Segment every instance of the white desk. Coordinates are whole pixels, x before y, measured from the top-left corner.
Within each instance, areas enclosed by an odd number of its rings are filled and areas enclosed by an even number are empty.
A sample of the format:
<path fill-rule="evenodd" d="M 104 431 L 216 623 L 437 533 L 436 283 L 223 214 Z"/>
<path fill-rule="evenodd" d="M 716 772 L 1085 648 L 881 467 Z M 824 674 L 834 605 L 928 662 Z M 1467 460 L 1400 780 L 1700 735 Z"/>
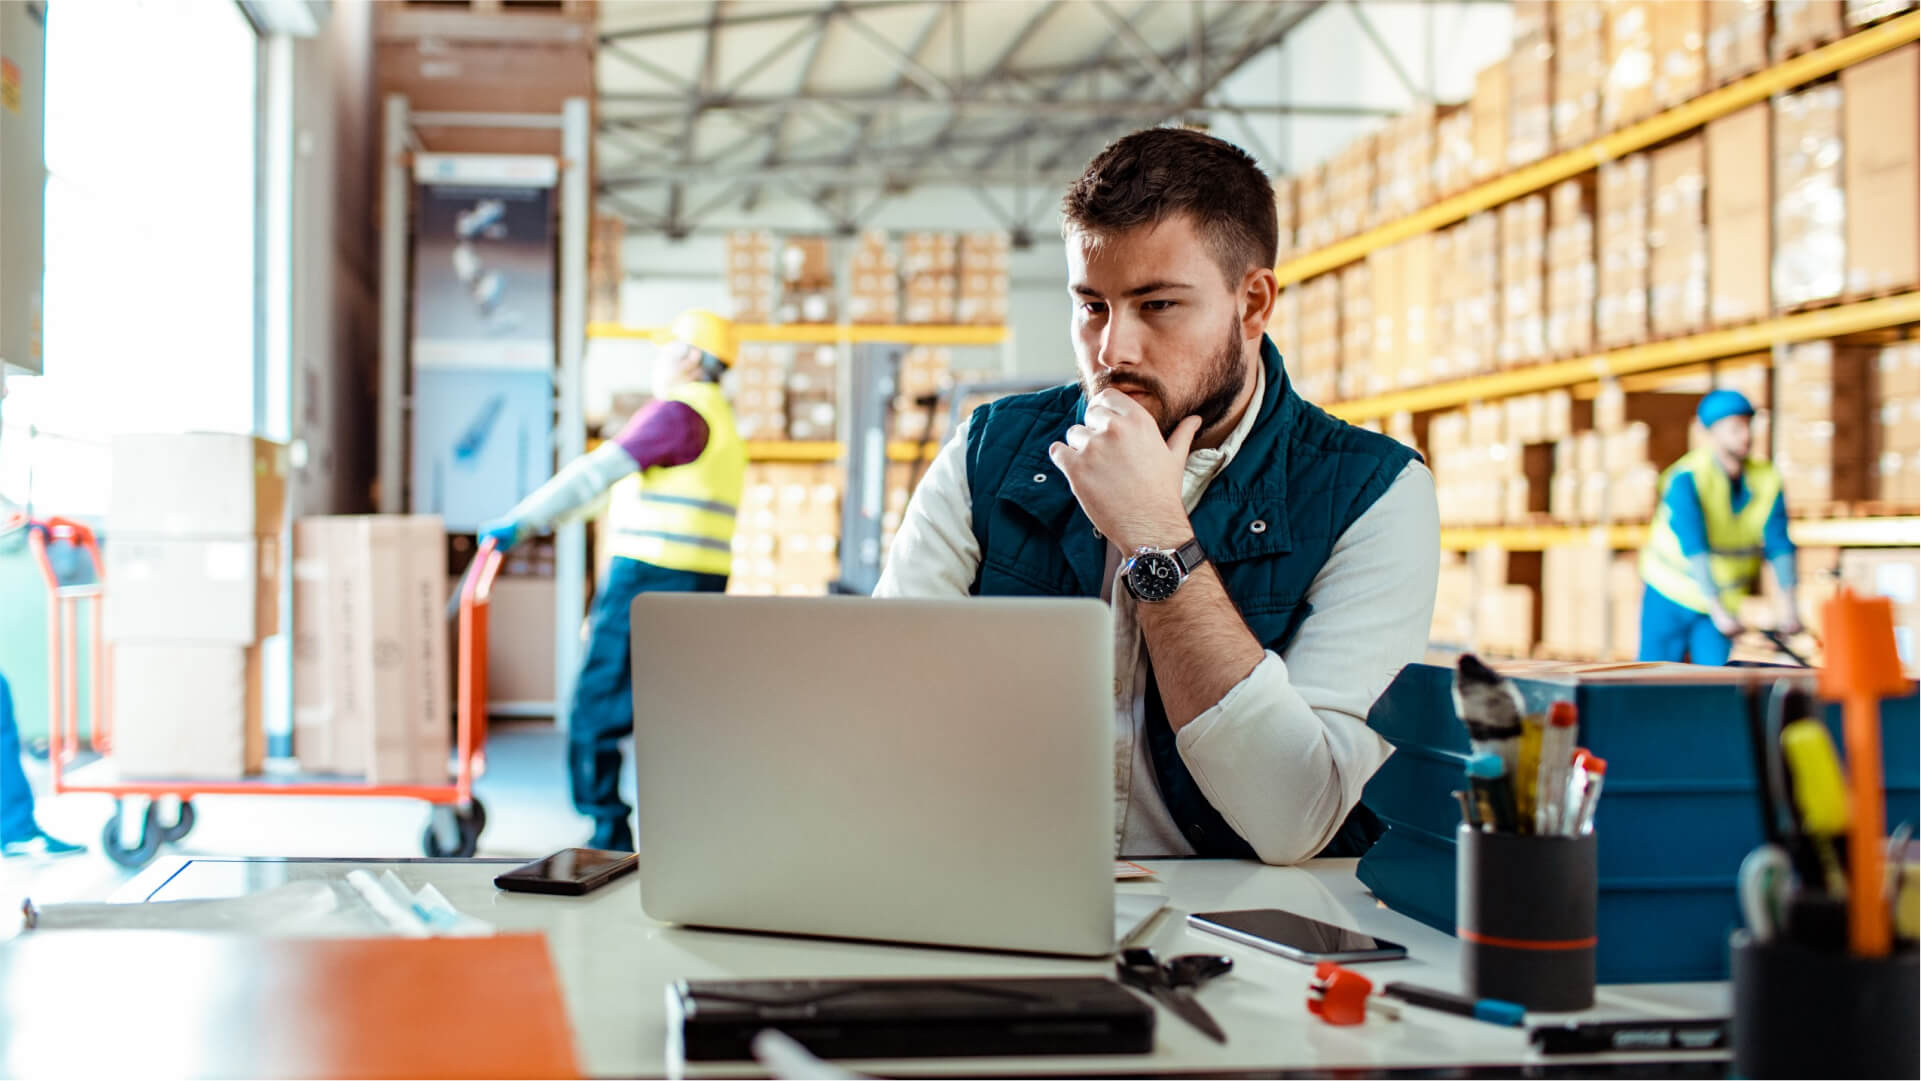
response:
<path fill-rule="evenodd" d="M 1184 911 L 1277 906 L 1406 944 L 1410 959 L 1365 966 L 1371 976 L 1459 991 L 1456 940 L 1378 905 L 1356 881 L 1353 860 L 1318 861 L 1302 868 L 1275 868 L 1239 861 L 1145 861 L 1159 879 L 1118 885 L 1123 892 L 1166 893 L 1177 910 L 1163 913 L 1141 941 L 1163 954 L 1210 952 L 1233 956 L 1235 970 L 1201 989 L 1199 998 L 1227 1030 L 1231 1042 L 1218 1046 L 1163 1009 L 1158 1016 L 1155 1050 L 1147 1055 L 899 1060 L 853 1066 L 896 1075 L 1018 1076 L 1260 1072 L 1491 1066 L 1581 1060 L 1541 1058 L 1526 1044 L 1526 1033 L 1408 1006 L 1401 1021 L 1340 1028 L 1325 1025 L 1304 1008 L 1312 968 L 1186 928 Z M 546 933 L 585 1072 L 597 1076 L 671 1076 L 684 1069 L 667 1055 L 665 987 L 679 979 L 847 977 L 1113 975 L 1111 962 L 695 930 L 657 923 L 641 912 L 637 875 L 581 899 L 509 893 L 494 889 L 491 877 L 519 861 L 373 861 L 172 858 L 157 863 L 114 895 L 117 901 L 140 901 L 237 896 L 299 879 L 341 876 L 355 867 L 393 870 L 411 889 L 431 882 L 462 910 L 506 929 Z M 1729 1010 L 1725 984 L 1603 986 L 1588 1019 L 1723 1015 Z M 698 1077 L 753 1074 L 751 1066 L 695 1064 L 684 1071 Z M 1563 1019 L 1569 1015 L 1530 1015 L 1530 1023 Z"/>

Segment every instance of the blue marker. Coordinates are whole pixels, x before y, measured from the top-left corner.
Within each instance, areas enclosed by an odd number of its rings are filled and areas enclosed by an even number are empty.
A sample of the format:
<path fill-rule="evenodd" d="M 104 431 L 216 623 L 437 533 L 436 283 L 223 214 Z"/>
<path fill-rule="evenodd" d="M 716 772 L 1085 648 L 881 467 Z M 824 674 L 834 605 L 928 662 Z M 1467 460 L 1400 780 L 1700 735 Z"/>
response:
<path fill-rule="evenodd" d="M 1512 833 L 1517 832 L 1517 813 L 1513 787 L 1507 773 L 1507 766 L 1501 754 L 1492 751 L 1474 754 L 1467 762 L 1466 773 L 1480 809 L 1480 826 L 1485 831 Z"/>
<path fill-rule="evenodd" d="M 1525 1008 L 1515 1003 L 1493 999 L 1475 999 L 1439 990 L 1395 982 L 1381 987 L 1381 993 L 1416 1006 L 1450 1013 L 1508 1027 L 1521 1027 L 1525 1020 Z"/>

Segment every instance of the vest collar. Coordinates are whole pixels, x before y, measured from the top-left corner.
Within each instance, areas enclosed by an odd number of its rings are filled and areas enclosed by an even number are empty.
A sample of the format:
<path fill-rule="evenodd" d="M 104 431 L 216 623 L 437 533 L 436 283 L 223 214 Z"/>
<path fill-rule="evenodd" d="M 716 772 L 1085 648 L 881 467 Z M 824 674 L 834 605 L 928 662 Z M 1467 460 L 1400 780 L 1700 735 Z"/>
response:
<path fill-rule="evenodd" d="M 1211 560 L 1224 563 L 1288 553 L 1292 548 L 1286 504 L 1286 475 L 1291 442 L 1286 436 L 1295 426 L 1302 403 L 1289 384 L 1281 356 L 1269 338 L 1263 336 L 1261 354 L 1266 376 L 1257 418 L 1234 457 L 1211 482 L 1190 519 Z M 1064 440 L 1067 429 L 1085 419 L 1086 397 L 1084 391 L 1076 396 L 1073 409 L 1054 425 L 1038 424 L 1004 477 L 996 498 L 1021 508 L 1058 537 L 1082 591 L 1098 596 L 1105 570 L 1107 545 L 1080 507 L 1069 484 L 1047 455 L 1049 445 Z"/>

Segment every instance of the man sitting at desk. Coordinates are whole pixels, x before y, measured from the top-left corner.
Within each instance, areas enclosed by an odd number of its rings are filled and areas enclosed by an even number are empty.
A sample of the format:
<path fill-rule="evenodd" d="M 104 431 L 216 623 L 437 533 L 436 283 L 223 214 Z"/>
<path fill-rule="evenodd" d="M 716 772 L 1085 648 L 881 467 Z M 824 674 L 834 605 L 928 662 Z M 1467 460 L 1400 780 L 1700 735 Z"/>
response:
<path fill-rule="evenodd" d="M 1409 448 L 1333 419 L 1297 395 L 1266 329 L 1276 303 L 1277 220 L 1271 183 L 1250 156 L 1222 140 L 1184 129 L 1147 129 L 1122 138 L 1095 158 L 1063 200 L 1072 337 L 1081 381 L 981 407 L 942 450 L 912 498 L 875 596 L 1101 595 L 1116 614 L 1116 849 L 1124 856 L 1256 857 L 1271 864 L 1362 852 L 1380 832 L 1373 814 L 1359 804 L 1363 787 L 1391 750 L 1364 722 L 1369 708 L 1400 668 L 1424 652 L 1438 568 L 1438 515 L 1432 476 Z"/>

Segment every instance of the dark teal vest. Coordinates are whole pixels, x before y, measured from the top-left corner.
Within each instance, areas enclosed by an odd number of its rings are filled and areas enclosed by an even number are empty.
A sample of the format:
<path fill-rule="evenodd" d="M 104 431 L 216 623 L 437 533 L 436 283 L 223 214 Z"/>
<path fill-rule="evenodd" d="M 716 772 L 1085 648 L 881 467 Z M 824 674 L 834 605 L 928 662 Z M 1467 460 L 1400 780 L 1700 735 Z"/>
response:
<path fill-rule="evenodd" d="M 1416 455 L 1397 441 L 1344 424 L 1295 395 L 1273 342 L 1262 340 L 1265 386 L 1256 423 L 1232 461 L 1211 483 L 1191 517 L 1196 535 L 1253 635 L 1267 649 L 1282 654 L 1312 610 L 1305 595 L 1342 533 L 1378 499 Z M 973 413 L 965 452 L 972 497 L 972 526 L 982 554 L 973 590 L 976 595 L 1100 596 L 1108 549 L 1046 453 L 1084 415 L 1085 401 L 1077 383 L 992 402 Z M 1208 801 L 1182 759 L 1150 669 L 1146 709 L 1148 749 L 1162 796 L 1185 837 L 1201 856 L 1254 858 L 1254 851 Z M 1322 855 L 1359 855 L 1381 832 L 1373 813 L 1358 805 Z"/>

